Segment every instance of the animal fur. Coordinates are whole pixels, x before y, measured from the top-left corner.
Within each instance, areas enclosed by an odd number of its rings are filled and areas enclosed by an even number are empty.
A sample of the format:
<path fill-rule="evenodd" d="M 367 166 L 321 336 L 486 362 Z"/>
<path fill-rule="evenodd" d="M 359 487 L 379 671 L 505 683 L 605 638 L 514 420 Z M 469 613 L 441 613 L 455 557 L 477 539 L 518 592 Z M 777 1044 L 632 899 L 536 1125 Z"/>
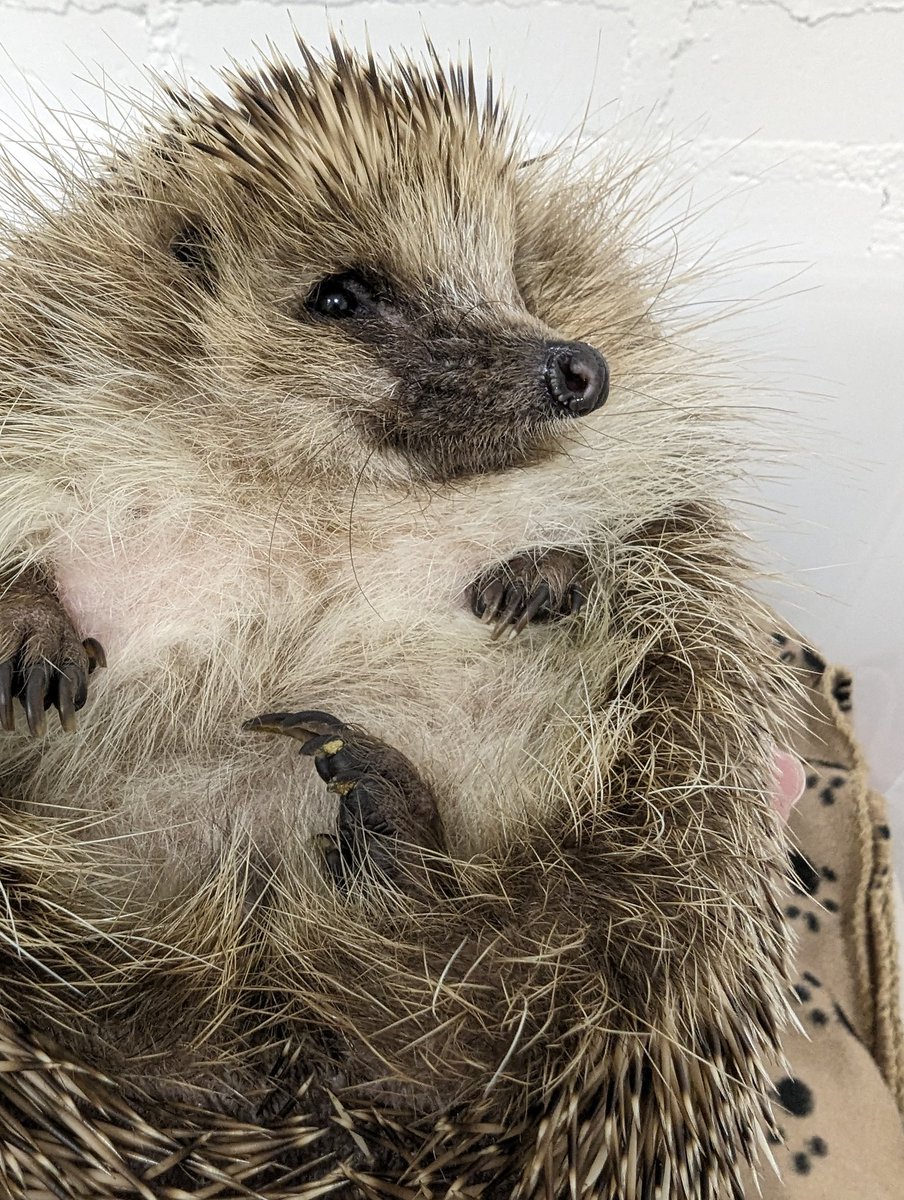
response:
<path fill-rule="evenodd" d="M 723 495 L 734 471 L 740 436 L 701 362 L 657 316 L 663 277 L 633 250 L 632 170 L 617 162 L 578 171 L 567 154 L 530 158 L 491 89 L 480 97 L 470 70 L 398 59 L 383 67 L 335 42 L 331 54 L 229 75 L 229 99 L 171 91 L 162 117 L 87 178 L 68 172 L 59 205 L 31 196 L 29 219 L 9 231 L 0 277 L 0 563 L 8 564 L 0 630 L 28 581 L 107 651 L 73 733 L 29 738 L 21 716 L 0 745 L 0 928 L 3 1040 L 0 1184 L 11 1197 L 356 1196 L 721 1200 L 742 1194 L 741 1174 L 770 1127 L 763 1060 L 777 1047 L 785 1006 L 778 833 L 769 810 L 770 738 L 780 735 L 780 690 Z M 243 734 L 242 721 L 266 710 L 326 709 L 403 752 L 437 797 L 446 885 L 406 892 L 363 880 L 343 892 L 322 872 L 316 843 L 336 825 L 337 798 L 288 746 Z M 493 565 L 544 550 L 569 552 L 586 566 L 588 600 L 579 614 L 494 642 L 467 602 L 469 585 Z M 613 379 L 608 404 L 580 420 L 530 421 L 525 347 L 553 337 L 587 342 L 607 355 Z M 391 281 L 404 322 L 369 340 L 309 317 L 304 304 L 320 280 L 353 267 Z"/>

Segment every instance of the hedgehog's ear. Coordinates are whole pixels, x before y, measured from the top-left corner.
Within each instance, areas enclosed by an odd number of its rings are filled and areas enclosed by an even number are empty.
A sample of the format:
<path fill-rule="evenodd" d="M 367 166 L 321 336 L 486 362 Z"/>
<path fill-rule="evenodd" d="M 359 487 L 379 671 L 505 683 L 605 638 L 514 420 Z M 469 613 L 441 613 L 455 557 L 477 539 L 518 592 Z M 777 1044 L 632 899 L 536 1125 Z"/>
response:
<path fill-rule="evenodd" d="M 216 294 L 218 282 L 212 232 L 208 224 L 201 219 L 187 217 L 179 223 L 170 240 L 169 249 L 171 254 L 191 275 L 198 286 L 211 295 Z"/>

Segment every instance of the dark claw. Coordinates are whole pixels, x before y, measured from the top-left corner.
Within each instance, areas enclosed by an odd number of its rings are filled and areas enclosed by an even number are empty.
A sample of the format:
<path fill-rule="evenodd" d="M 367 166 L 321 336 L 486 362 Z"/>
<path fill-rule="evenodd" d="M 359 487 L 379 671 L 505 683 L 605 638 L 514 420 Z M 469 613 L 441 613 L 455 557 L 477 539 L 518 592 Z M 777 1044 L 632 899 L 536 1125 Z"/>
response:
<path fill-rule="evenodd" d="M 479 616 L 482 622 L 486 624 L 494 619 L 505 596 L 505 585 L 501 580 L 495 579 L 488 584 L 480 594 L 474 606 L 475 615 Z"/>
<path fill-rule="evenodd" d="M 534 620 L 546 604 L 550 601 L 551 595 L 549 586 L 545 583 L 541 583 L 535 590 L 528 602 L 523 612 L 511 630 L 510 638 L 513 638 L 522 632 L 528 623 Z"/>
<path fill-rule="evenodd" d="M 282 713 L 265 713 L 254 717 L 245 719 L 241 726 L 244 731 L 281 733 L 283 723 L 288 714 Z"/>
<path fill-rule="evenodd" d="M 47 729 L 45 710 L 45 700 L 49 673 L 47 667 L 44 663 L 39 663 L 30 668 L 27 678 L 24 695 L 24 703 L 29 730 L 33 736 L 45 736 Z"/>
<path fill-rule="evenodd" d="M 74 707 L 76 711 L 80 710 L 84 706 L 87 701 L 88 691 L 88 676 L 82 668 L 76 665 L 71 664 L 67 664 L 65 673 L 73 678 L 74 682 Z"/>
<path fill-rule="evenodd" d="M 63 730 L 71 733 L 76 727 L 75 713 L 86 704 L 88 696 L 88 677 L 93 670 L 107 665 L 106 654 L 100 642 L 91 637 L 81 640 L 43 571 L 30 568 L 3 590 L 2 613 L 5 635 L 2 641 L 8 658 L 0 663 L 0 729 L 15 732 L 14 699 L 20 701 L 25 712 L 28 730 L 33 737 L 43 737 L 48 731 L 47 709 L 56 707 Z M 12 635 L 15 643 L 8 644 Z"/>
<path fill-rule="evenodd" d="M 496 640 L 510 623 L 525 603 L 526 595 L 524 585 L 519 581 L 515 581 L 509 585 L 506 593 L 507 601 L 506 607 L 496 621 L 494 629 L 491 635 L 491 640 Z"/>
<path fill-rule="evenodd" d="M 89 659 L 88 673 L 91 674 L 97 667 L 106 668 L 107 662 L 104 649 L 100 643 L 94 638 L 87 638 L 82 643 Z M 75 707 L 81 707 L 80 704 Z"/>
<path fill-rule="evenodd" d="M 573 584 L 570 590 L 570 605 L 572 614 L 577 613 L 583 606 L 586 600 L 586 594 L 583 589 L 579 584 Z"/>
<path fill-rule="evenodd" d="M 330 714 L 317 710 L 307 710 L 295 713 L 269 713 L 245 720 L 242 726 L 243 730 L 251 732 L 265 732 L 275 734 L 283 734 L 306 744 L 319 735 L 324 735 L 335 731 L 342 726 L 342 722 Z M 301 752 L 305 753 L 304 745 Z"/>
<path fill-rule="evenodd" d="M 77 690 L 77 681 L 76 668 L 70 666 L 60 674 L 57 689 L 56 705 L 59 712 L 61 725 L 65 732 L 72 733 L 76 731 L 75 705 Z"/>
<path fill-rule="evenodd" d="M 15 731 L 15 720 L 12 697 L 12 661 L 0 662 L 0 726 L 3 730 L 11 732 Z"/>
<path fill-rule="evenodd" d="M 327 733 L 344 725 L 335 715 L 319 710 L 304 710 L 293 714 L 286 714 L 287 720 L 314 728 L 318 726 L 323 727 L 314 730 L 318 733 Z"/>
<path fill-rule="evenodd" d="M 526 551 L 488 569 L 469 585 L 467 592 L 472 610 L 485 624 L 493 623 L 492 640 L 497 640 L 507 633 L 509 641 L 515 638 L 529 625 L 554 621 L 578 612 L 586 599 L 585 573 L 588 565 L 576 550 L 553 549 Z"/>

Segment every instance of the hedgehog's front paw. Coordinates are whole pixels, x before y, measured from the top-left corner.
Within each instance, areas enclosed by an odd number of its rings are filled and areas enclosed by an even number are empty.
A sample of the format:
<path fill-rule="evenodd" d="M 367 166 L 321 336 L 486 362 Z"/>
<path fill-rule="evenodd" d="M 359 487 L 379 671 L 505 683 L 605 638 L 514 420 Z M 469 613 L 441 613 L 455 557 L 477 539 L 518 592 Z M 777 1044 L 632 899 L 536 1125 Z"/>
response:
<path fill-rule="evenodd" d="M 302 743 L 300 753 L 314 758 L 315 768 L 329 790 L 339 795 L 339 809 L 335 836 L 325 835 L 321 841 L 327 868 L 339 889 L 347 890 L 353 875 L 367 870 L 406 891 L 423 887 L 441 859 L 445 839 L 435 796 L 414 765 L 403 754 L 368 733 L 323 711 L 265 714 L 244 722 L 243 729 L 291 736 Z"/>
<path fill-rule="evenodd" d="M 24 707 L 29 730 L 35 737 L 46 733 L 46 710 L 52 705 L 56 706 L 63 729 L 72 733 L 76 724 L 75 714 L 86 702 L 89 676 L 96 666 L 106 666 L 104 653 L 100 643 L 93 639 L 80 639 L 59 600 L 37 577 L 29 576 L 0 591 L 0 728 L 12 732 L 15 728 L 13 698 L 19 697 Z"/>
<path fill-rule="evenodd" d="M 570 615 L 581 608 L 586 598 L 586 560 L 576 552 L 556 549 L 538 552 L 525 552 L 484 572 L 468 589 L 468 597 L 473 612 L 485 623 L 494 622 L 493 640 L 509 629 L 509 639 L 516 637 L 530 622 L 549 621 Z"/>

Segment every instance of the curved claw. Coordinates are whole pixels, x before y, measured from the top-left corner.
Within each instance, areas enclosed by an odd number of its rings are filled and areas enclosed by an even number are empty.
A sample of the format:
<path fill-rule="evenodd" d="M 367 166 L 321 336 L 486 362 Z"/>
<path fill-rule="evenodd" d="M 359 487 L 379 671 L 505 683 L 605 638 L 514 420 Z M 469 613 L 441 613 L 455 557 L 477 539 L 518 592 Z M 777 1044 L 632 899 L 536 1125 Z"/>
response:
<path fill-rule="evenodd" d="M 243 731 L 273 734 L 284 734 L 300 740 L 307 740 L 311 735 L 311 731 L 292 727 L 286 722 L 293 714 L 281 713 L 273 713 L 271 714 L 264 714 L 244 720 L 241 727 Z"/>
<path fill-rule="evenodd" d="M 551 596 L 550 587 L 545 583 L 541 583 L 534 591 L 527 603 L 522 613 L 510 631 L 509 640 L 513 639 L 520 634 L 529 623 L 535 619 L 543 607 L 549 603 Z"/>
<path fill-rule="evenodd" d="M 106 668 L 107 664 L 105 652 L 100 642 L 90 637 L 83 640 L 82 645 L 89 659 L 88 672 L 90 674 L 97 668 Z"/>
<path fill-rule="evenodd" d="M 505 585 L 500 579 L 494 579 L 487 584 L 478 595 L 473 607 L 475 613 L 485 625 L 494 619 L 505 596 Z"/>
<path fill-rule="evenodd" d="M 506 592 L 507 603 L 502 613 L 497 619 L 490 640 L 496 640 L 515 617 L 525 603 L 526 593 L 523 584 L 519 581 L 514 581 L 509 587 Z"/>
<path fill-rule="evenodd" d="M 305 743 L 318 736 L 337 730 L 343 724 L 337 718 L 330 714 L 317 710 L 308 710 L 294 713 L 268 713 L 245 720 L 242 725 L 242 729 L 249 732 L 262 732 L 274 734 L 282 734 Z"/>
<path fill-rule="evenodd" d="M 56 703 L 59 713 L 61 725 L 65 732 L 72 733 L 76 731 L 76 700 L 78 679 L 67 671 L 61 674 L 58 683 Z"/>
<path fill-rule="evenodd" d="M 29 731 L 35 737 L 44 736 L 47 731 L 47 725 L 45 713 L 45 699 L 49 678 L 49 672 L 47 667 L 43 662 L 31 666 L 27 677 L 23 699 Z"/>

